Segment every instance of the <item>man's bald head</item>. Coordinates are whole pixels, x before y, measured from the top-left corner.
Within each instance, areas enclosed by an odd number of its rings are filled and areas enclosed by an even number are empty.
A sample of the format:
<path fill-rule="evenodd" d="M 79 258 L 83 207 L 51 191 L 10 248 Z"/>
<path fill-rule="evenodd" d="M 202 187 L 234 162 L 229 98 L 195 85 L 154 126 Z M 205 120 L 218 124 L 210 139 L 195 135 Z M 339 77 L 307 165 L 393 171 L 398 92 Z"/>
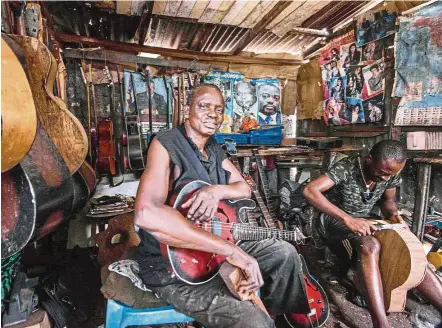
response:
<path fill-rule="evenodd" d="M 199 96 L 206 93 L 214 94 L 218 94 L 224 103 L 224 100 L 223 95 L 219 87 L 214 84 L 200 84 L 198 87 L 191 92 L 188 103 L 190 106 L 195 105 L 194 103 Z"/>

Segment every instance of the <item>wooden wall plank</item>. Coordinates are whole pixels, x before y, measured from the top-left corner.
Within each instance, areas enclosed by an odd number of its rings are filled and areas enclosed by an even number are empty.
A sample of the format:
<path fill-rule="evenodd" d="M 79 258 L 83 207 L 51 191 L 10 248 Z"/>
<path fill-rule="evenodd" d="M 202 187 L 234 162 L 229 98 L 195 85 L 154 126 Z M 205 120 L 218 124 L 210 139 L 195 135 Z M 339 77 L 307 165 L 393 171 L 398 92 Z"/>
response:
<path fill-rule="evenodd" d="M 131 15 L 134 16 L 141 16 L 143 12 L 143 8 L 145 4 L 148 1 L 142 0 L 132 0 L 131 9 Z"/>
<path fill-rule="evenodd" d="M 165 9 L 164 11 L 164 15 L 168 16 L 175 17 L 177 13 L 182 1 L 180 0 L 168 0 L 166 3 Z"/>
<path fill-rule="evenodd" d="M 223 2 L 222 0 L 211 0 L 207 7 L 205 9 L 203 13 L 198 21 L 204 23 L 212 23 L 212 19 L 217 12 L 219 7 L 220 7 Z"/>
<path fill-rule="evenodd" d="M 226 15 L 221 22 L 221 24 L 231 25 L 231 23 L 233 20 L 246 5 L 248 3 L 245 1 L 235 1 L 234 5 L 231 7 L 229 11 Z"/>
<path fill-rule="evenodd" d="M 278 2 L 278 0 L 263 0 L 258 3 L 258 4 L 239 26 L 245 28 L 253 28 Z"/>
<path fill-rule="evenodd" d="M 299 7 L 304 3 L 307 1 L 293 1 L 290 5 L 279 14 L 273 21 L 268 24 L 266 28 L 269 29 L 270 29 L 274 28 L 277 24 L 283 20 L 295 10 Z"/>
<path fill-rule="evenodd" d="M 164 10 L 165 8 L 166 2 L 162 0 L 156 0 L 154 1 L 153 14 L 163 15 Z"/>
<path fill-rule="evenodd" d="M 218 9 L 217 13 L 214 16 L 212 20 L 212 23 L 215 24 L 219 24 L 231 9 L 235 2 L 231 0 L 224 0 L 221 5 Z"/>
<path fill-rule="evenodd" d="M 258 4 L 259 2 L 259 0 L 249 0 L 243 8 L 233 20 L 232 19 L 231 25 L 239 26 L 253 10 Z"/>
<path fill-rule="evenodd" d="M 131 1 L 117 1 L 116 6 L 116 10 L 117 14 L 126 15 L 131 15 Z"/>
<path fill-rule="evenodd" d="M 179 17 L 183 17 L 188 18 L 191 14 L 193 7 L 194 7 L 197 0 L 185 0 L 184 2 L 183 0 L 179 8 L 176 16 Z"/>
<path fill-rule="evenodd" d="M 307 19 L 330 3 L 332 1 L 328 0 L 329 1 L 307 1 L 300 6 L 284 19 L 275 26 L 272 30 L 272 32 L 281 37 L 291 30 L 291 28 L 299 26 Z"/>
<path fill-rule="evenodd" d="M 192 10 L 190 18 L 195 19 L 199 19 L 202 15 L 204 11 L 205 7 L 206 8 L 210 1 L 208 0 L 198 0 L 195 4 Z"/>

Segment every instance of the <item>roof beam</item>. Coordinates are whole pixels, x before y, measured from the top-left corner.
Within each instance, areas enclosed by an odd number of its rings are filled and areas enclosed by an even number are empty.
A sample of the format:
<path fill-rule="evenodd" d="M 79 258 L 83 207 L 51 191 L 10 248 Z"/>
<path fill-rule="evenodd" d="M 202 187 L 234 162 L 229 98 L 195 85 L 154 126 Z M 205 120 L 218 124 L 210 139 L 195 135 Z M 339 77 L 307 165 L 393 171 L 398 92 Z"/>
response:
<path fill-rule="evenodd" d="M 172 60 L 168 60 L 155 58 L 141 57 L 136 55 L 103 50 L 93 50 L 93 51 L 74 49 L 64 49 L 63 52 L 64 57 L 69 58 L 86 59 L 98 61 L 118 63 L 134 63 L 145 64 L 153 66 L 172 67 L 181 68 L 186 70 L 192 68 L 202 70 L 210 70 L 211 66 L 210 64 L 194 63 L 192 61 Z"/>
<path fill-rule="evenodd" d="M 139 52 L 146 52 L 174 58 L 191 59 L 191 60 L 198 59 L 202 61 L 232 63 L 268 65 L 289 65 L 296 66 L 301 65 L 303 61 L 290 59 L 268 58 L 247 57 L 206 53 L 201 52 L 169 49 L 139 45 L 137 44 L 111 41 L 107 40 L 100 40 L 93 38 L 71 34 L 67 34 L 58 32 L 54 32 L 54 35 L 57 40 L 66 43 L 80 43 L 96 47 L 128 53 L 136 54 Z"/>
<path fill-rule="evenodd" d="M 324 29 L 324 30 L 315 29 L 299 27 L 294 27 L 287 33 L 291 34 L 295 34 L 299 35 L 300 34 L 318 36 L 322 36 L 326 37 L 330 35 L 328 31 Z"/>
<path fill-rule="evenodd" d="M 148 2 L 147 2 L 138 28 L 139 34 L 139 45 L 143 45 L 145 41 L 148 29 L 151 21 L 154 2 L 155 1 L 150 1 Z"/>
<path fill-rule="evenodd" d="M 279 1 L 260 21 L 256 24 L 254 28 L 250 29 L 247 33 L 238 44 L 231 54 L 238 55 L 242 50 L 246 48 L 249 43 L 252 42 L 255 37 L 271 22 L 286 8 L 291 4 L 291 1 Z"/>

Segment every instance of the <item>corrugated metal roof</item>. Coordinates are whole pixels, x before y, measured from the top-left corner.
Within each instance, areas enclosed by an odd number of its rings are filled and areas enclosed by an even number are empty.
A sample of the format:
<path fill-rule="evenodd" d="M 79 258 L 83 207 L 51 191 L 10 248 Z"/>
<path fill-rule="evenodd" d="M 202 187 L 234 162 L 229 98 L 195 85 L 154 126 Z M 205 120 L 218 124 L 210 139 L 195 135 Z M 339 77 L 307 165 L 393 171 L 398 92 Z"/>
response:
<path fill-rule="evenodd" d="M 330 31 L 340 23 L 350 18 L 370 1 L 319 1 L 315 0 L 301 1 L 293 1 L 282 7 L 278 0 L 252 0 L 248 1 L 218 0 L 169 0 L 165 1 L 155 1 L 153 5 L 152 16 L 144 44 L 157 47 L 199 51 L 214 53 L 233 53 L 241 41 L 248 42 L 251 35 L 256 35 L 242 50 L 258 54 L 271 53 L 288 53 L 301 55 L 314 43 L 320 42 L 324 37 L 308 34 L 297 34 L 292 29 L 296 27 L 301 27 L 320 30 L 325 29 Z M 148 6 L 148 1 L 134 0 L 130 1 L 68 2 L 46 2 L 53 16 L 57 29 L 65 32 L 111 40 L 138 42 L 140 21 Z M 261 31 L 252 31 L 255 26 L 263 27 Z M 272 17 L 262 26 L 263 18 Z"/>

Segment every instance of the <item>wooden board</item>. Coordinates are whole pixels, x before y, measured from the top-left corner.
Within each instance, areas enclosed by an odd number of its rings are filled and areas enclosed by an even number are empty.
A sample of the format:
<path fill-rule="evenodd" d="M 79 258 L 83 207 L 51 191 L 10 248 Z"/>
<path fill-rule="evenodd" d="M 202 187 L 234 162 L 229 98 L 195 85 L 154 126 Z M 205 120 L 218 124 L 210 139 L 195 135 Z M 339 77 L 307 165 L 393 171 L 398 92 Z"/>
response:
<path fill-rule="evenodd" d="M 211 0 L 207 7 L 205 9 L 202 15 L 199 20 L 199 22 L 206 23 L 210 23 L 214 22 L 212 20 L 214 16 L 217 12 L 223 2 L 222 0 Z"/>
<path fill-rule="evenodd" d="M 271 22 L 266 26 L 267 29 L 271 29 L 273 28 L 279 23 L 283 20 L 295 10 L 299 7 L 304 3 L 307 1 L 294 1 L 286 8 Z"/>
<path fill-rule="evenodd" d="M 239 26 L 259 3 L 259 1 L 253 0 L 251 1 L 247 1 L 246 5 L 242 8 L 242 9 L 235 17 L 231 22 L 231 25 Z"/>
<path fill-rule="evenodd" d="M 181 4 L 181 0 L 175 1 L 177 0 L 168 0 L 166 3 L 166 4 L 163 15 L 174 17 L 176 16 Z"/>
<path fill-rule="evenodd" d="M 166 2 L 162 0 L 155 0 L 154 3 L 152 14 L 162 15 L 164 11 L 166 4 Z"/>
<path fill-rule="evenodd" d="M 245 1 L 236 1 L 227 14 L 223 19 L 221 22 L 221 24 L 231 25 L 233 20 L 235 19 L 235 18 L 246 5 L 248 3 Z"/>
<path fill-rule="evenodd" d="M 190 16 L 193 8 L 195 5 L 197 1 L 198 0 L 189 0 L 185 1 L 182 1 L 178 11 L 176 15 L 178 17 L 182 17 L 186 18 Z"/>
<path fill-rule="evenodd" d="M 212 22 L 214 24 L 219 24 L 231 9 L 235 2 L 233 1 L 228 0 L 224 0 L 216 13 L 213 17 Z"/>
<path fill-rule="evenodd" d="M 7 35 L 4 39 L 9 45 L 16 55 L 22 59 L 22 66 L 25 61 L 28 80 L 30 84 L 39 122 L 47 133 L 65 162 L 71 174 L 77 171 L 85 160 L 88 149 L 88 142 L 86 134 L 83 127 L 79 121 L 67 108 L 66 103 L 53 94 L 55 77 L 57 70 L 57 64 L 55 59 L 46 46 L 34 38 L 17 35 Z"/>
<path fill-rule="evenodd" d="M 245 28 L 253 28 L 271 9 L 279 2 L 276 0 L 269 1 L 267 0 L 261 0 L 256 6 L 253 10 L 243 21 L 239 26 Z"/>
<path fill-rule="evenodd" d="M 206 8 L 210 1 L 208 0 L 198 0 L 194 6 L 191 12 L 191 14 L 189 18 L 195 19 L 199 19 L 202 15 L 204 11 L 205 7 Z"/>
<path fill-rule="evenodd" d="M 1 103 L 2 137 L 1 150 L 2 154 L 1 159 L 1 172 L 5 172 L 19 163 L 29 150 L 35 137 L 37 125 L 37 117 L 36 110 L 30 87 L 25 73 L 18 59 L 6 42 L 2 38 L 1 45 L 1 68 L 2 66 Z"/>
<path fill-rule="evenodd" d="M 427 262 L 424 249 L 421 243 L 411 231 L 406 229 L 399 229 L 395 230 L 383 230 L 375 232 L 375 236 L 381 244 L 381 250 L 379 264 L 384 292 L 384 298 L 385 308 L 387 312 L 403 312 L 405 305 L 407 291 L 415 287 L 421 283 L 425 275 Z"/>
<path fill-rule="evenodd" d="M 331 2 L 330 0 L 326 1 L 308 1 L 303 4 L 297 8 L 290 14 L 284 19 L 275 26 L 272 30 L 272 32 L 281 37 L 290 31 L 293 27 L 300 26 L 304 21 L 317 12 L 323 8 Z"/>

